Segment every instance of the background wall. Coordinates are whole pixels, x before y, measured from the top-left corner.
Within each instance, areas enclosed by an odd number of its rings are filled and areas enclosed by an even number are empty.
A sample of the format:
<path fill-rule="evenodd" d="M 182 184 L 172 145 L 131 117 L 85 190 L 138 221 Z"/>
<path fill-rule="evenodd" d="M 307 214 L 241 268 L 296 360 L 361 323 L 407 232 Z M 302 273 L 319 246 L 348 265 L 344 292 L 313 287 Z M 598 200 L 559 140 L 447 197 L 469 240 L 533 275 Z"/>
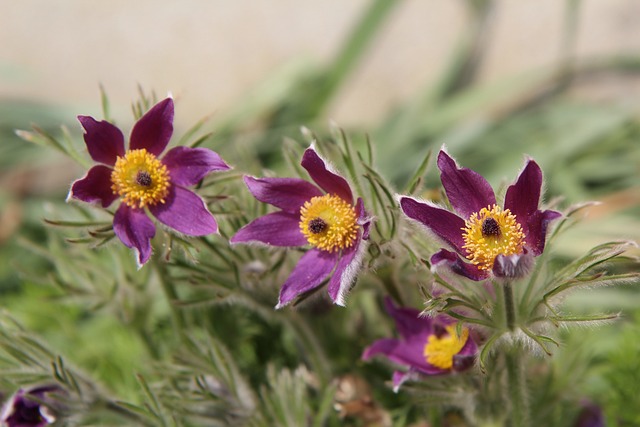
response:
<path fill-rule="evenodd" d="M 186 2 L 53 0 L 0 0 L 0 97 L 31 100 L 69 107 L 75 112 L 98 113 L 98 83 L 102 83 L 110 96 L 117 115 L 126 116 L 138 84 L 162 94 L 170 90 L 179 100 L 178 124 L 187 124 L 208 113 L 222 112 L 276 70 L 293 61 L 307 61 L 324 65 L 331 59 L 369 2 L 362 0 L 327 0 L 320 2 L 245 0 L 190 0 Z M 390 108 L 437 78 L 470 19 L 464 2 L 452 0 L 402 0 L 397 6 L 329 108 L 329 116 L 342 125 L 371 123 L 383 116 Z M 495 81 L 507 76 L 546 66 L 557 60 L 566 48 L 563 35 L 569 2 L 554 0 L 519 1 L 495 1 L 486 35 L 487 43 L 479 78 L 484 81 Z M 640 49 L 640 2 L 633 0 L 586 0 L 581 2 L 574 45 L 576 54 L 583 58 L 594 54 L 636 52 Z M 638 98 L 625 86 L 614 94 Z"/>

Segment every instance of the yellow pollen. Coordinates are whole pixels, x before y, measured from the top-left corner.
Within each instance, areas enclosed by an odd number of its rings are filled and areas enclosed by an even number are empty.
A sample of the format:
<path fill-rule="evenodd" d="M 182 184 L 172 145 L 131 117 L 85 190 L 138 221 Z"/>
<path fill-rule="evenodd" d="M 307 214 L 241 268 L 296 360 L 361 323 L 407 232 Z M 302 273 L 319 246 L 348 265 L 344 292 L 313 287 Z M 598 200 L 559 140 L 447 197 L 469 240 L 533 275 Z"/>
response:
<path fill-rule="evenodd" d="M 358 232 L 357 216 L 354 208 L 338 196 L 328 194 L 314 197 L 303 205 L 300 211 L 300 230 L 311 245 L 325 251 L 332 252 L 350 247 L 354 244 Z"/>
<path fill-rule="evenodd" d="M 466 343 L 469 335 L 469 330 L 463 327 L 459 337 L 456 331 L 456 324 L 444 327 L 448 333 L 439 338 L 435 335 L 430 335 L 424 348 L 423 354 L 427 362 L 432 365 L 441 369 L 450 369 L 453 365 L 453 357 L 460 352 Z"/>
<path fill-rule="evenodd" d="M 111 175 L 112 191 L 121 197 L 123 202 L 134 208 L 142 208 L 165 202 L 170 184 L 170 175 L 165 165 L 152 154 L 143 149 L 129 151 L 122 157 L 118 157 L 113 171 Z"/>
<path fill-rule="evenodd" d="M 525 236 L 516 218 L 508 209 L 503 211 L 499 206 L 493 205 L 474 213 L 465 223 L 463 238 L 465 243 L 463 247 L 467 252 L 467 258 L 480 269 L 486 271 L 492 269 L 496 257 L 501 254 L 507 256 L 522 253 L 524 245 Z"/>

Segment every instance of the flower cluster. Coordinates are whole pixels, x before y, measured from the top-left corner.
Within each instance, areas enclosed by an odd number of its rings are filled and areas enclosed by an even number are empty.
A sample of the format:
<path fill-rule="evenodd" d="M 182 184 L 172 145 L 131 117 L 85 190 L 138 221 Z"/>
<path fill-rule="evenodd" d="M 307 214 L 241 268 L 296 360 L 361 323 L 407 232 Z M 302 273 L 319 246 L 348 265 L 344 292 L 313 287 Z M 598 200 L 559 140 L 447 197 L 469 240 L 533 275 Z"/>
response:
<path fill-rule="evenodd" d="M 139 265 L 147 264 L 152 254 L 151 241 L 157 231 L 153 218 L 170 229 L 189 236 L 203 236 L 217 232 L 217 222 L 202 199 L 186 187 L 195 185 L 211 172 L 231 169 L 218 154 L 206 148 L 173 147 L 162 156 L 172 136 L 174 108 L 172 98 L 167 98 L 154 106 L 136 122 L 131 132 L 128 150 L 121 131 L 111 123 L 79 115 L 89 155 L 97 164 L 71 186 L 69 198 L 109 207 L 117 200 L 121 201 L 114 214 L 113 231 L 122 243 L 136 251 Z M 305 251 L 282 286 L 276 308 L 281 308 L 326 283 L 328 295 L 335 304 L 343 305 L 363 262 L 373 219 L 367 212 L 363 198 L 355 196 L 349 183 L 320 156 L 313 145 L 303 153 L 301 164 L 311 179 L 244 176 L 244 182 L 254 199 L 277 208 L 241 227 L 230 239 L 231 244 L 259 244 L 276 247 L 300 247 Z M 534 259 L 544 251 L 548 225 L 562 214 L 539 208 L 542 184 L 542 169 L 532 160 L 528 160 L 515 182 L 507 188 L 503 205 L 498 204 L 495 193 L 487 181 L 475 171 L 460 167 L 444 150 L 439 153 L 437 163 L 445 191 L 453 212 L 436 204 L 406 196 L 399 196 L 399 207 L 407 217 L 423 226 L 447 245 L 430 257 L 433 270 L 445 269 L 475 282 L 496 277 L 514 278 L 526 275 Z M 400 337 L 381 339 L 368 346 L 361 357 L 366 360 L 380 354 L 407 369 L 393 373 L 393 383 L 396 390 L 407 380 L 466 371 L 474 365 L 478 350 L 471 327 L 443 314 L 422 318 L 418 309 L 396 306 L 388 297 L 385 301 L 386 310 L 394 320 Z M 32 406 L 20 394 L 7 417 L 27 414 Z"/>

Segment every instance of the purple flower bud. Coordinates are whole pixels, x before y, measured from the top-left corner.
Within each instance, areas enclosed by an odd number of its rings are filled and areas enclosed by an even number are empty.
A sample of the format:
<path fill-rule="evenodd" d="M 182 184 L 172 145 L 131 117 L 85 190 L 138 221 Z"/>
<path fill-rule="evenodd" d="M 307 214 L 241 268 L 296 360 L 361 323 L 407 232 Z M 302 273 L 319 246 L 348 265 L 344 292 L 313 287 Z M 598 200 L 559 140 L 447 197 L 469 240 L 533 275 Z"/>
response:
<path fill-rule="evenodd" d="M 51 392 L 61 391 L 59 387 L 53 385 L 39 387 L 28 390 L 19 389 L 4 406 L 2 414 L 2 419 L 3 425 L 10 427 L 43 427 L 53 423 L 56 420 L 50 408 L 45 404 L 41 402 L 47 402 L 47 394 Z"/>

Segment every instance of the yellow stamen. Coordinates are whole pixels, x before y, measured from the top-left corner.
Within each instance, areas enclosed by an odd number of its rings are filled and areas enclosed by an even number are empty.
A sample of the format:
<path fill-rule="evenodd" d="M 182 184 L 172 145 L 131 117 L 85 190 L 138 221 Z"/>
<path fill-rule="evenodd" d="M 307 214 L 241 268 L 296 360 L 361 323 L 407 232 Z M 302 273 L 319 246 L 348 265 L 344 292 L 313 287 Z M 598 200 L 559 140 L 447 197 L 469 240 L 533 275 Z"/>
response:
<path fill-rule="evenodd" d="M 122 157 L 118 157 L 111 177 L 113 194 L 118 194 L 129 207 L 142 208 L 160 203 L 164 203 L 170 186 L 170 177 L 167 168 L 152 154 L 143 149 L 129 151 Z"/>
<path fill-rule="evenodd" d="M 306 202 L 300 211 L 300 229 L 310 244 L 322 250 L 332 252 L 350 247 L 354 244 L 358 232 L 357 217 L 354 207 L 337 196 L 329 194 L 322 196 L 317 196 Z"/>
<path fill-rule="evenodd" d="M 525 236 L 516 218 L 508 209 L 503 211 L 499 206 L 493 205 L 474 213 L 465 223 L 463 238 L 465 243 L 463 247 L 468 253 L 467 258 L 482 270 L 491 270 L 496 257 L 501 254 L 507 256 L 522 253 L 524 245 Z"/>
<path fill-rule="evenodd" d="M 445 327 L 447 334 L 440 337 L 434 335 L 430 335 L 424 348 L 423 354 L 427 362 L 436 367 L 442 369 L 450 369 L 453 365 L 453 357 L 460 352 L 466 343 L 469 335 L 469 330 L 463 327 L 459 337 L 456 330 L 456 325 L 450 325 Z"/>

